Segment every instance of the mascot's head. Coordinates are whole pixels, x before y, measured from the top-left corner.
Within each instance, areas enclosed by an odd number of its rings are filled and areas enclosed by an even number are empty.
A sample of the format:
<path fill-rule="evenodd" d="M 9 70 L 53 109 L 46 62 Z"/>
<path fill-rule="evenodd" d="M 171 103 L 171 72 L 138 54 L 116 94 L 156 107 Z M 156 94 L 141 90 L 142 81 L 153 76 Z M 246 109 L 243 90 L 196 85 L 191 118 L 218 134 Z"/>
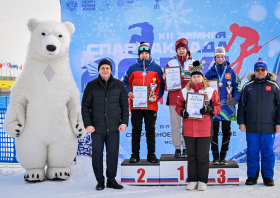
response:
<path fill-rule="evenodd" d="M 30 19 L 28 22 L 28 27 L 31 33 L 29 45 L 29 55 L 40 56 L 50 58 L 54 58 L 63 56 L 68 55 L 70 42 L 70 36 L 74 33 L 75 29 L 74 25 L 68 21 L 63 23 L 54 21 L 40 21 L 37 19 Z"/>

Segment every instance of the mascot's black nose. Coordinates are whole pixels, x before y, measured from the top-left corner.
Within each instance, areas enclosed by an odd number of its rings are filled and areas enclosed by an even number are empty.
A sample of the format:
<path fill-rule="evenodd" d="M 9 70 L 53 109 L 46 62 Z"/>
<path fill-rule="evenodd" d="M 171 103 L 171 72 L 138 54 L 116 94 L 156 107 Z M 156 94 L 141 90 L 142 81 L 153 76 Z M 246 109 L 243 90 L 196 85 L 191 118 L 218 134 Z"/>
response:
<path fill-rule="evenodd" d="M 55 51 L 56 50 L 56 46 L 52 45 L 47 45 L 47 50 L 51 52 Z"/>

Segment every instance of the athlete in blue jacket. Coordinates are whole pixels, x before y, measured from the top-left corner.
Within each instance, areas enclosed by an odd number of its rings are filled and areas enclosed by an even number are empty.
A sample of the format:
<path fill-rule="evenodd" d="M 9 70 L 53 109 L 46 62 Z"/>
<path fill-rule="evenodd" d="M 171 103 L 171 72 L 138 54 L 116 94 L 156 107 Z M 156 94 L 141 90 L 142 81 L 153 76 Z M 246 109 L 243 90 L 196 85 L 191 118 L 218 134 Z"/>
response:
<path fill-rule="evenodd" d="M 208 71 L 205 76 L 209 80 L 219 80 L 219 89 L 221 105 L 221 110 L 220 115 L 214 116 L 213 125 L 214 135 L 211 144 L 211 148 L 213 156 L 213 164 L 217 165 L 220 164 L 226 164 L 226 154 L 228 150 L 231 134 L 231 121 L 236 121 L 236 111 L 235 106 L 240 99 L 241 95 L 241 83 L 239 78 L 235 71 L 230 67 L 230 63 L 226 61 L 226 52 L 224 47 L 218 47 L 215 49 L 214 58 L 215 62 L 213 66 Z M 222 142 L 221 151 L 219 154 L 218 141 L 219 128 L 220 122 L 218 121 L 222 121 L 222 131 L 223 135 Z"/>

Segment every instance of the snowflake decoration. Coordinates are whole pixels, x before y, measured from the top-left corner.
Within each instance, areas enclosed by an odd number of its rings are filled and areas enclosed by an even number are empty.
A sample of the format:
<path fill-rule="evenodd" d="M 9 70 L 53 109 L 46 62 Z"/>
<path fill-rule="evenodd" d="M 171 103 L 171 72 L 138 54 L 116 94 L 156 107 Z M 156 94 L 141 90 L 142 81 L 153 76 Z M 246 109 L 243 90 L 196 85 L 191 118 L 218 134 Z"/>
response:
<path fill-rule="evenodd" d="M 183 5 L 185 0 L 181 0 L 177 5 L 175 5 L 174 0 L 169 0 L 169 4 L 166 8 L 162 5 L 160 5 L 160 9 L 164 11 L 164 14 L 156 19 L 162 21 L 163 19 L 166 23 L 165 24 L 164 30 L 166 30 L 172 26 L 174 26 L 178 33 L 179 31 L 180 33 L 180 25 L 181 23 L 190 25 L 190 21 L 185 18 L 186 14 L 187 14 L 193 11 L 192 9 L 183 9 Z"/>
<path fill-rule="evenodd" d="M 108 22 L 109 18 L 106 18 L 103 22 L 102 16 L 101 18 L 100 16 L 99 21 L 94 21 L 93 23 L 97 25 L 97 27 L 96 28 L 92 28 L 93 31 L 97 31 L 98 33 L 97 32 L 97 37 L 101 37 L 103 33 L 103 35 L 106 39 L 107 38 L 107 34 L 110 33 L 114 32 L 109 28 L 112 26 L 113 26 L 113 24 Z"/>

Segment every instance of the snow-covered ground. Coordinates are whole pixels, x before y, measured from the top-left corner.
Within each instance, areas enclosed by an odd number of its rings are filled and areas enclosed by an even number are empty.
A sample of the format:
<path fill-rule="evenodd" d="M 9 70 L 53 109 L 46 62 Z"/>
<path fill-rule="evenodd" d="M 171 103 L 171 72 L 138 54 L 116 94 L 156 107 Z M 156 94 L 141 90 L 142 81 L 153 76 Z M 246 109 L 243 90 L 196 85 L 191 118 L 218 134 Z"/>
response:
<path fill-rule="evenodd" d="M 246 165 L 240 163 L 240 170 L 239 174 L 240 178 L 240 185 L 238 186 L 229 185 L 225 186 L 209 186 L 206 192 L 193 191 L 186 191 L 184 186 L 129 186 L 124 184 L 124 190 L 117 190 L 105 188 L 103 191 L 95 191 L 96 182 L 91 165 L 91 159 L 87 157 L 79 156 L 77 158 L 77 164 L 71 166 L 71 177 L 65 181 L 46 181 L 39 183 L 26 183 L 23 178 L 24 171 L 16 172 L 23 169 L 18 166 L 13 168 L 0 166 L 0 192 L 0 197 L 6 198 L 17 197 L 77 197 L 119 197 L 123 198 L 130 197 L 128 198 L 147 197 L 193 197 L 239 197 L 280 197 L 280 163 L 276 163 L 274 181 L 275 179 L 275 187 L 268 187 L 264 186 L 261 177 L 258 181 L 258 184 L 254 186 L 247 186 L 244 184 L 246 179 Z M 117 181 L 120 182 L 121 170 L 119 167 L 118 172 Z M 8 175 L 13 174 L 9 176 L 1 176 L 4 175 Z"/>

